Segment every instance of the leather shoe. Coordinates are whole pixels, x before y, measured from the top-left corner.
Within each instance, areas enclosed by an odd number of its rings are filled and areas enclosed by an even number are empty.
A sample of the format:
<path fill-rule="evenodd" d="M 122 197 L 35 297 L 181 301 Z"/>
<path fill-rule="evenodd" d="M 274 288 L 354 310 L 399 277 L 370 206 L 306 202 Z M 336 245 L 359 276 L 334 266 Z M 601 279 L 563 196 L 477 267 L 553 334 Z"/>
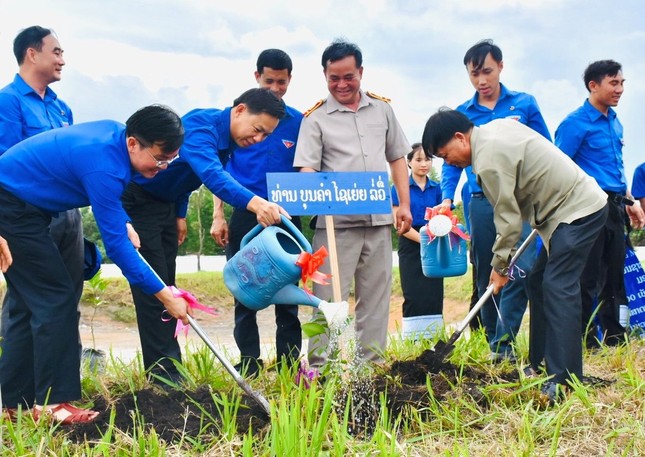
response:
<path fill-rule="evenodd" d="M 565 399 L 566 386 L 553 381 L 547 381 L 542 385 L 541 392 L 548 402 L 550 406 L 552 406 L 561 401 Z"/>

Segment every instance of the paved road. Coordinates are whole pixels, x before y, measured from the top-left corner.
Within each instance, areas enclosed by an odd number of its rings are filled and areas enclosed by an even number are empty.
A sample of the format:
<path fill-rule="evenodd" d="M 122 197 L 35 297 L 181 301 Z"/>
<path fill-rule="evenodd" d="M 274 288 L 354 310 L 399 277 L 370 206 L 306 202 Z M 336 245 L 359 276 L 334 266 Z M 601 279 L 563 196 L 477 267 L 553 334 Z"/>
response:
<path fill-rule="evenodd" d="M 201 271 L 222 271 L 226 261 L 225 256 L 200 256 L 200 265 Z M 198 271 L 197 266 L 198 264 L 196 255 L 189 255 L 187 256 L 181 256 L 177 258 L 177 273 L 193 273 Z M 121 271 L 115 264 L 105 264 L 101 266 L 102 272 L 102 277 L 116 277 L 121 275 Z M 398 266 L 398 257 L 395 251 L 393 253 L 393 262 L 395 266 Z"/>
<path fill-rule="evenodd" d="M 201 271 L 222 271 L 226 261 L 225 256 L 202 256 L 199 260 Z M 187 256 L 181 256 L 177 258 L 177 273 L 193 273 L 198 271 L 198 260 L 196 255 L 189 255 Z M 103 277 L 117 277 L 122 275 L 121 270 L 114 264 L 103 264 L 101 268 Z M 645 246 L 635 248 L 638 257 L 641 262 L 645 262 Z M 393 252 L 393 262 L 394 266 L 398 266 L 398 257 L 396 252 Z M 5 280 L 0 272 L 0 280 Z"/>
<path fill-rule="evenodd" d="M 226 261 L 225 256 L 201 256 L 200 261 L 201 271 L 222 271 Z M 177 273 L 192 273 L 198 271 L 197 266 L 198 264 L 196 255 L 189 255 L 187 256 L 181 256 L 177 258 Z M 120 270 L 115 264 L 104 264 L 102 267 L 102 277 L 116 277 L 122 274 Z M 635 248 L 638 257 L 641 262 L 645 262 L 645 246 Z M 398 266 L 398 257 L 396 252 L 393 252 L 393 262 L 394 266 Z"/>

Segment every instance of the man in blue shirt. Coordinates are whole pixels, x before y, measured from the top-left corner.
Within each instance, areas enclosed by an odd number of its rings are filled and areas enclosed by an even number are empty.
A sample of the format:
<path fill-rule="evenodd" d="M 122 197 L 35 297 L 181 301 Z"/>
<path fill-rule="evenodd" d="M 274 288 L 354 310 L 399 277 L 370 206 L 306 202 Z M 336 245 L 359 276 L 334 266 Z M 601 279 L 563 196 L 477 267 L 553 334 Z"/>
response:
<path fill-rule="evenodd" d="M 596 297 L 600 308 L 597 314 L 606 344 L 612 345 L 619 344 L 625 340 L 625 328 L 619 323 L 619 306 L 627 304 L 624 282 L 625 240 L 625 223 L 627 214 L 635 228 L 642 228 L 645 221 L 642 209 L 625 197 L 628 193 L 624 169 L 622 149 L 623 143 L 623 128 L 613 108 L 617 106 L 625 88 L 621 64 L 612 60 L 604 60 L 591 63 L 584 72 L 584 80 L 589 96 L 582 106 L 567 116 L 555 132 L 555 144 L 589 175 L 594 178 L 598 184 L 609 196 L 609 215 L 605 226 L 595 243 L 581 280 L 581 289 L 583 308 L 582 323 L 587 347 L 598 347 L 596 326 L 591 320 Z"/>
<path fill-rule="evenodd" d="M 638 199 L 641 206 L 641 209 L 645 208 L 645 163 L 641 163 L 635 170 L 632 182 L 632 196 L 636 199 Z"/>
<path fill-rule="evenodd" d="M 269 90 L 281 100 L 286 112 L 271 136 L 265 141 L 249 147 L 236 149 L 232 154 L 225 169 L 242 185 L 264 199 L 268 198 L 266 174 L 273 172 L 296 172 L 293 163 L 298 133 L 302 119 L 302 113 L 284 103 L 283 97 L 286 93 L 291 80 L 292 64 L 291 58 L 284 51 L 277 49 L 268 49 L 261 52 L 256 63 L 255 78 L 260 88 Z M 262 366 L 259 334 L 256 317 L 257 312 L 246 307 L 242 303 L 235 299 L 235 319 L 234 336 L 241 355 L 241 361 L 235 368 L 249 377 L 256 376 Z M 211 234 L 219 245 L 226 248 L 227 259 L 231 258 L 239 251 L 242 238 L 257 225 L 256 214 L 243 207 L 235 207 L 228 225 L 224 218 L 223 201 L 214 195 L 214 210 Z M 298 306 L 281 304 L 274 307 L 276 320 L 276 355 L 278 364 L 285 363 L 289 368 L 298 360 L 302 343 L 302 335 L 300 322 L 298 318 Z M 291 222 L 300 230 L 300 218 L 294 217 Z"/>
<path fill-rule="evenodd" d="M 235 100 L 233 106 L 223 109 L 195 109 L 181 118 L 187 135 L 177 160 L 151 180 L 139 174 L 135 175 L 122 197 L 122 202 L 141 240 L 140 253 L 167 284 L 174 284 L 178 246 L 184 241 L 187 232 L 186 215 L 190 193 L 204 184 L 212 193 L 233 206 L 245 208 L 255 214 L 257 222 L 265 226 L 280 222 L 280 214 L 288 215 L 281 207 L 258 196 L 238 182 L 222 167 L 236 147 L 248 147 L 265 140 L 274 130 L 285 113 L 283 103 L 269 91 L 257 88 L 246 91 Z M 181 351 L 174 334 L 177 321 L 161 319 L 164 308 L 160 302 L 134 284 L 131 289 L 135 305 L 145 367 L 154 383 L 165 385 L 163 378 L 174 383 L 180 382 L 182 378 L 175 364 L 181 362 Z"/>
<path fill-rule="evenodd" d="M 463 113 L 478 127 L 495 119 L 506 118 L 513 119 L 528 126 L 550 140 L 551 138 L 535 98 L 527 93 L 511 91 L 501 84 L 499 78 L 503 67 L 502 50 L 490 40 L 482 40 L 470 48 L 464 56 L 464 61 L 470 80 L 476 91 L 473 98 L 459 106 L 457 110 Z M 481 318 L 491 347 L 493 360 L 502 360 L 506 358 L 514 359 L 512 344 L 521 324 L 526 308 L 528 297 L 525 275 L 530 269 L 535 259 L 535 247 L 533 243 L 516 265 L 525 273 L 519 272 L 514 273 L 515 279 L 504 290 L 498 299 L 499 307 L 499 317 L 492 297 L 481 310 Z M 469 213 L 473 262 L 476 270 L 476 285 L 479 295 L 483 294 L 489 283 L 493 253 L 492 248 L 497 236 L 493 219 L 493 208 L 484 195 L 476 176 L 469 165 L 465 168 L 471 193 L 470 209 Z M 452 205 L 456 188 L 463 169 L 443 163 L 441 184 L 443 201 L 442 205 Z M 524 224 L 522 242 L 530 232 L 529 224 Z"/>
<path fill-rule="evenodd" d="M 5 274 L 8 292 L 15 297 L 8 305 L 9 320 L 3 319 L 0 328 L 0 381 L 3 404 L 8 409 L 35 407 L 34 416 L 39 417 L 43 412 L 43 404 L 55 420 L 64 423 L 88 422 L 96 418 L 97 412 L 72 407 L 68 402 L 81 399 L 80 355 L 77 349 L 79 320 L 73 285 L 61 255 L 53 243 L 49 228 L 52 215 L 74 208 L 91 206 L 109 257 L 118 265 L 129 282 L 161 300 L 170 315 L 187 323 L 187 302 L 173 294 L 137 253 L 138 239 L 119 200 L 134 170 L 149 179 L 173 161 L 183 140 L 183 130 L 180 118 L 167 107 L 153 105 L 141 109 L 131 116 L 125 125 L 112 121 L 99 121 L 48 131 L 25 140 L 11 148 L 0 157 L 0 235 L 7 240 L 14 262 Z"/>
<path fill-rule="evenodd" d="M 38 26 L 31 26 L 21 31 L 14 40 L 13 47 L 19 70 L 12 82 L 0 90 L 0 155 L 14 145 L 25 139 L 42 132 L 61 127 L 66 127 L 73 124 L 72 110 L 65 104 L 48 85 L 61 79 L 62 68 L 65 64 L 63 57 L 63 50 L 52 30 Z M 84 248 L 81 215 L 77 208 L 61 213 L 52 219 L 51 228 L 53 240 L 58 247 L 74 285 L 77 303 L 79 302 L 83 291 L 84 273 Z M 6 310 L 6 303 L 14 299 L 11 294 L 7 294 L 4 301 Z M 9 318 L 3 313 L 3 319 Z"/>

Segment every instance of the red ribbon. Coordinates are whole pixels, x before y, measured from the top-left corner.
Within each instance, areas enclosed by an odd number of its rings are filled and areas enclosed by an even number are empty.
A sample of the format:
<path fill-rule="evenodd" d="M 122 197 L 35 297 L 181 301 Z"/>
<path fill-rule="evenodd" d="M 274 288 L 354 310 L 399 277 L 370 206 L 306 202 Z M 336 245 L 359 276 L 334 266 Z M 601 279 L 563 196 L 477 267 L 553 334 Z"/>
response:
<path fill-rule="evenodd" d="M 219 315 L 219 309 L 208 307 L 202 304 L 189 292 L 185 290 L 176 288 L 175 286 L 169 286 L 172 292 L 175 297 L 180 297 L 186 300 L 190 308 L 197 309 L 212 315 Z M 178 335 L 183 332 L 186 337 L 191 326 L 183 324 L 181 320 L 177 319 L 177 323 L 174 336 L 176 339 Z M 171 320 L 171 318 L 162 317 L 162 321 L 167 322 Z M 167 311 L 163 312 L 167 314 Z"/>
<path fill-rule="evenodd" d="M 309 294 L 313 293 L 307 288 L 306 284 L 309 278 L 314 282 L 323 285 L 328 285 L 327 279 L 331 278 L 331 275 L 319 272 L 318 270 L 323 264 L 325 258 L 329 255 L 326 249 L 323 245 L 319 250 L 312 254 L 304 251 L 301 253 L 296 261 L 296 265 L 300 267 L 302 271 L 301 277 L 303 285 L 303 289 Z"/>

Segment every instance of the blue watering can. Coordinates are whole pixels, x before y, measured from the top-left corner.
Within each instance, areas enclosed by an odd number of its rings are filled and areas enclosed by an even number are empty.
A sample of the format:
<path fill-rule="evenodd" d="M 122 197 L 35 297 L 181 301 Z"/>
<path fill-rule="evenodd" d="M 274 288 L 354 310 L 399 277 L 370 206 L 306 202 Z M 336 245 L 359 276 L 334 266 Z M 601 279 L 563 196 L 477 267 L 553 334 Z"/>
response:
<path fill-rule="evenodd" d="M 324 301 L 295 285 L 302 275 L 302 269 L 296 262 L 302 252 L 312 253 L 312 247 L 306 238 L 285 216 L 281 216 L 283 224 L 291 233 L 277 226 L 263 227 L 259 224 L 246 234 L 241 241 L 240 249 L 225 265 L 223 271 L 224 283 L 236 299 L 249 309 L 259 311 L 273 304 L 307 305 L 321 309 L 330 325 L 346 320 L 348 306 L 346 302 L 335 304 Z"/>
<path fill-rule="evenodd" d="M 422 270 L 423 274 L 428 277 L 442 277 L 459 276 L 465 274 L 467 270 L 467 245 L 464 239 L 448 234 L 444 236 L 436 236 L 430 243 L 427 226 L 423 226 L 420 230 L 420 243 Z M 463 227 L 459 223 L 458 227 L 463 231 Z"/>

